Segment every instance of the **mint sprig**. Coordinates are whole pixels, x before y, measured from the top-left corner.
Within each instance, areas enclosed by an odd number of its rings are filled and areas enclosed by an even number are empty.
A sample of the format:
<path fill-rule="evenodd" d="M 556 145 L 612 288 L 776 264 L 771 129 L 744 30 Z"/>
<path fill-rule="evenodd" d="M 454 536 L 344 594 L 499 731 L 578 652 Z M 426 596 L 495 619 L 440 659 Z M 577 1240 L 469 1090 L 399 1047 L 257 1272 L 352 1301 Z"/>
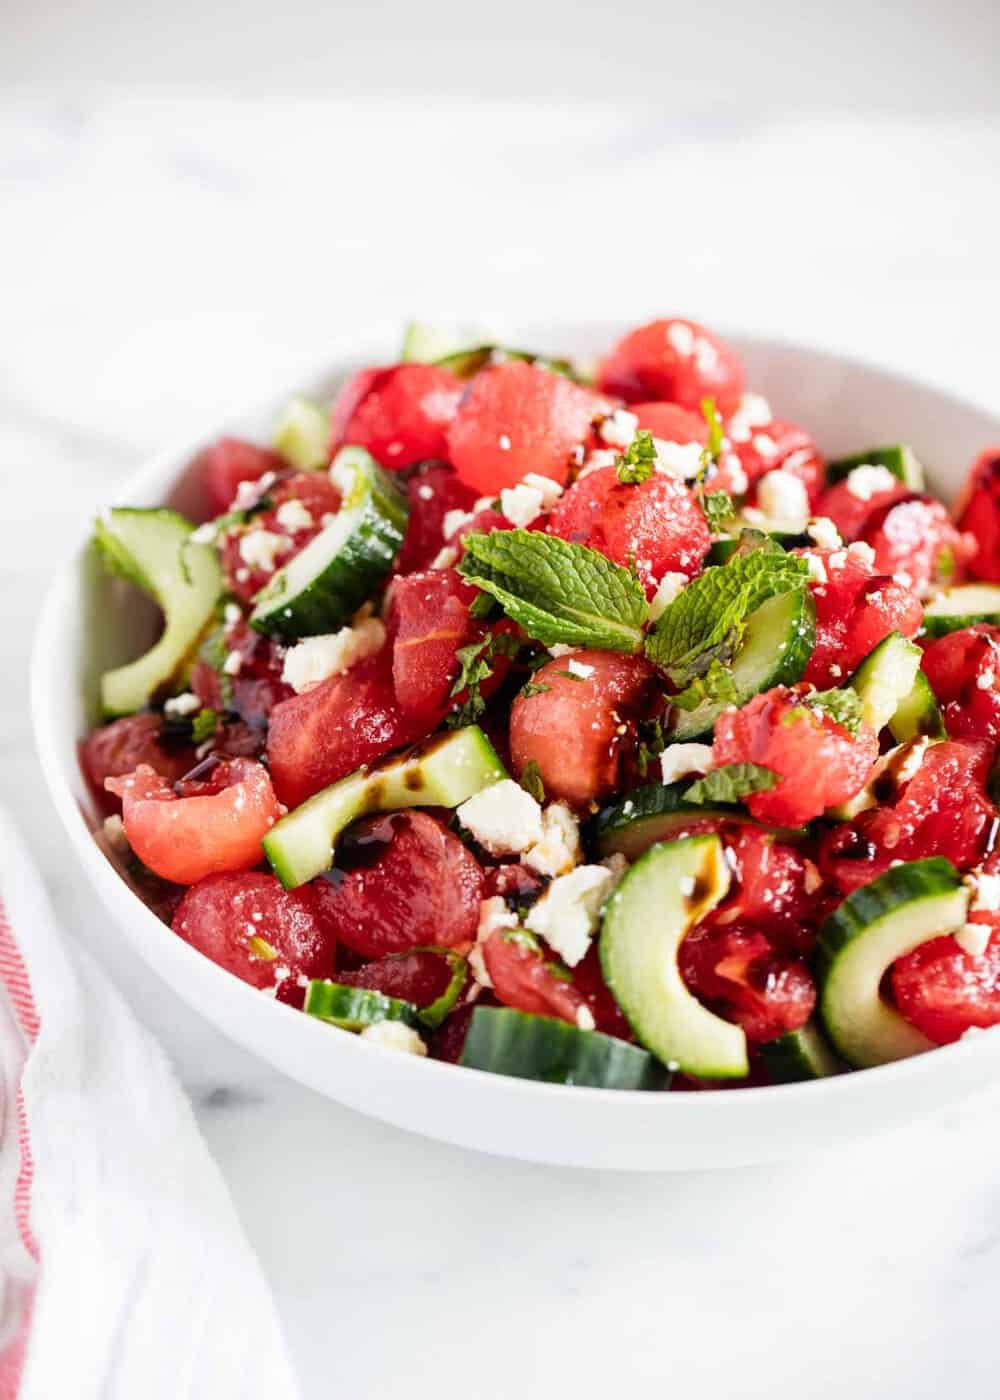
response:
<path fill-rule="evenodd" d="M 482 682 L 493 675 L 492 659 L 501 654 L 513 659 L 521 647 L 520 639 L 508 633 L 494 633 L 458 649 L 455 654 L 460 668 L 449 694 L 453 698 L 465 692 L 465 699 L 454 707 L 445 720 L 446 727 L 459 728 L 475 723 L 485 711 L 486 703 L 481 693 Z"/>
<path fill-rule="evenodd" d="M 828 716 L 854 736 L 858 734 L 862 720 L 863 704 L 859 692 L 849 688 L 834 688 L 823 691 L 815 691 L 805 697 L 803 702 L 808 708 Z"/>
<path fill-rule="evenodd" d="M 671 704 L 685 711 L 693 711 L 704 703 L 719 705 L 737 704 L 739 700 L 739 692 L 730 672 L 716 656 L 711 661 L 704 675 L 696 676 L 685 689 L 670 697 Z"/>
<path fill-rule="evenodd" d="M 693 783 L 683 792 L 683 799 L 687 802 L 699 805 L 709 805 L 717 803 L 733 804 L 754 793 L 773 789 L 779 780 L 779 775 L 772 770 L 753 763 L 733 763 L 713 770 Z"/>
<path fill-rule="evenodd" d="M 769 598 L 807 586 L 808 570 L 807 562 L 770 542 L 745 555 L 734 555 L 725 565 L 709 567 L 689 584 L 665 610 L 646 641 L 646 655 L 680 688 L 688 687 L 695 678 L 706 674 L 713 660 L 729 661 L 738 649 L 748 617 Z"/>
<path fill-rule="evenodd" d="M 643 626 L 648 617 L 648 606 L 642 585 L 634 575 L 595 550 L 538 532 L 518 530 L 469 533 L 464 539 L 465 553 L 458 567 L 465 579 L 498 600 L 506 613 L 532 637 L 548 646 L 557 643 L 630 653 L 640 652 L 643 644 Z"/>
<path fill-rule="evenodd" d="M 632 442 L 625 451 L 618 456 L 615 463 L 619 480 L 622 484 L 639 484 L 649 479 L 654 470 L 657 457 L 656 449 L 651 432 L 639 429 Z"/>

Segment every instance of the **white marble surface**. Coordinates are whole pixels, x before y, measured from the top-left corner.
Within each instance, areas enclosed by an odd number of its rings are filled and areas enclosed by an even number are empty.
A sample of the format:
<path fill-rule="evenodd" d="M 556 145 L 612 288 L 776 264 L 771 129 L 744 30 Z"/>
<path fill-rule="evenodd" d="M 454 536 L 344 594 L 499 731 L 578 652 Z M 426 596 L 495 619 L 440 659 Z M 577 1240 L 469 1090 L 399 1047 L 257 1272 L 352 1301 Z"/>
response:
<path fill-rule="evenodd" d="M 717 98 L 668 115 L 652 108 L 467 105 L 225 99 L 123 93 L 103 98 L 0 106 L 0 456 L 4 485 L 4 542 L 0 560 L 0 798 L 18 814 L 68 928 L 96 951 L 173 1055 L 270 1278 L 307 1397 L 460 1396 L 695 1392 L 717 1400 L 783 1393 L 927 1400 L 950 1387 L 975 1400 L 997 1393 L 991 1342 L 1000 1265 L 999 1095 L 992 1092 L 893 1138 L 812 1164 L 702 1175 L 577 1174 L 478 1157 L 369 1122 L 287 1082 L 220 1038 L 126 954 L 81 879 L 41 787 L 29 736 L 25 666 L 40 592 L 67 539 L 147 451 L 314 366 L 331 331 L 447 312 L 512 323 L 538 309 L 635 318 L 670 309 L 853 349 L 980 395 L 1000 394 L 996 240 L 1000 127 L 983 122 L 853 122 L 772 112 L 757 119 Z"/>

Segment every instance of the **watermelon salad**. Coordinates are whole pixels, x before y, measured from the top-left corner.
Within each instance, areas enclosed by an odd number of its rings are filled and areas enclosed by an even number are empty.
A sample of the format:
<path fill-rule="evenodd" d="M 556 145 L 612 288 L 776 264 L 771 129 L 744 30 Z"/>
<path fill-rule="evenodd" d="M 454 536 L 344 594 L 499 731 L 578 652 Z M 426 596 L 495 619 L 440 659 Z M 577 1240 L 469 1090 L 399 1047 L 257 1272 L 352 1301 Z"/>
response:
<path fill-rule="evenodd" d="M 434 328 L 411 326 L 398 362 L 357 370 L 329 403 L 294 399 L 265 444 L 221 438 L 196 458 L 206 517 L 192 521 L 165 507 L 111 509 L 96 523 L 95 551 L 122 588 L 144 590 L 164 614 L 156 645 L 101 678 L 103 721 L 81 745 L 82 767 L 107 816 L 102 833 L 132 884 L 179 938 L 266 997 L 388 1049 L 535 1080 L 618 1089 L 689 1091 L 817 1078 L 889 1062 L 1000 1025 L 1000 449 L 983 451 L 954 510 L 933 495 L 915 451 L 892 441 L 827 461 L 808 431 L 752 390 L 737 355 L 708 329 L 673 317 L 632 330 L 594 367 L 494 344 L 459 344 Z"/>

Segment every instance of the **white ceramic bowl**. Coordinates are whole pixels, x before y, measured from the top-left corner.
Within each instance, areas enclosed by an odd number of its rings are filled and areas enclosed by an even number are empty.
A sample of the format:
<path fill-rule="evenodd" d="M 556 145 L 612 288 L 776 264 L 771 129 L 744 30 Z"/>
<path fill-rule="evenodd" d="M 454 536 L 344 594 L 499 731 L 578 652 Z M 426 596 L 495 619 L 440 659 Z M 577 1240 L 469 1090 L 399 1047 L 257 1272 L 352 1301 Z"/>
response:
<path fill-rule="evenodd" d="M 32 661 L 32 693 L 36 739 L 43 768 L 61 819 L 95 888 L 126 937 L 164 980 L 217 1027 L 292 1077 L 344 1104 L 417 1132 L 492 1153 L 558 1164 L 639 1169 L 724 1166 L 793 1157 L 864 1135 L 942 1105 L 993 1079 L 1000 1064 L 1000 1034 L 988 1034 L 897 1064 L 809 1084 L 671 1095 L 552 1086 L 497 1076 L 403 1055 L 359 1040 L 268 999 L 211 963 L 170 932 L 141 902 L 91 834 L 99 821 L 77 767 L 76 746 L 92 718 L 96 678 L 101 670 L 135 654 L 150 621 L 91 565 L 82 537 L 78 551 L 53 584 L 41 617 Z M 828 455 L 861 449 L 875 442 L 906 439 L 930 467 L 934 485 L 945 497 L 953 494 L 974 454 L 1000 438 L 1000 417 L 897 374 L 810 348 L 736 336 L 731 339 L 746 361 L 749 384 L 769 398 L 778 412 L 810 428 Z M 184 471 L 198 448 L 224 430 L 265 441 L 284 396 L 152 461 L 120 490 L 114 503 L 151 504 L 168 501 L 190 511 L 198 509 L 196 481 Z M 522 327 L 520 341 L 552 353 L 596 355 L 612 343 L 621 327 L 586 324 Z M 327 394 L 354 364 L 392 359 L 393 344 L 360 345 L 303 391 Z"/>

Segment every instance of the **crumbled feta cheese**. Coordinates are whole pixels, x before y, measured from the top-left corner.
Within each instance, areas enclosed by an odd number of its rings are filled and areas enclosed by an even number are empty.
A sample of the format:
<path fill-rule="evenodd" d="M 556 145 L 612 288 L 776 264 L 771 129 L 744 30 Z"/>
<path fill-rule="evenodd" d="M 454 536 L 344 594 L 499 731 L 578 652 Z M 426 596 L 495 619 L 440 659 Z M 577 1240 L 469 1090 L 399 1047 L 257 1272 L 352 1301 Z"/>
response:
<path fill-rule="evenodd" d="M 1000 876 L 977 871 L 972 871 L 965 877 L 964 882 L 971 892 L 970 911 L 980 911 L 993 912 L 1000 911 Z"/>
<path fill-rule="evenodd" d="M 727 427 L 727 433 L 733 442 L 746 442 L 750 440 L 753 428 L 766 426 L 772 422 L 772 412 L 768 401 L 760 395 L 752 393 L 744 393 L 735 412 L 729 420 Z"/>
<path fill-rule="evenodd" d="M 992 932 L 992 926 L 987 923 L 981 923 L 967 922 L 962 928 L 956 931 L 953 936 L 956 942 L 965 953 L 971 956 L 982 956 L 986 952 Z"/>
<path fill-rule="evenodd" d="M 461 509 L 452 509 L 445 513 L 442 522 L 442 534 L 445 539 L 449 538 L 462 528 L 471 522 L 474 515 Z"/>
<path fill-rule="evenodd" d="M 239 543 L 239 555 L 246 565 L 267 572 L 274 571 L 276 561 L 275 557 L 278 552 L 289 543 L 287 537 L 262 529 L 251 529 L 241 536 Z"/>
<path fill-rule="evenodd" d="M 623 450 L 627 449 L 632 443 L 636 435 L 639 421 L 637 415 L 624 409 L 616 409 L 602 421 L 598 430 L 600 438 L 610 446 Z"/>
<path fill-rule="evenodd" d="M 202 708 L 201 702 L 197 696 L 191 692 L 184 692 L 176 696 L 167 699 L 164 705 L 164 713 L 169 717 L 183 718 L 192 715 Z"/>
<path fill-rule="evenodd" d="M 433 489 L 430 485 L 423 483 L 418 487 L 417 492 L 418 498 L 424 501 L 429 501 L 433 499 L 435 494 Z"/>
<path fill-rule="evenodd" d="M 814 518 L 808 522 L 807 531 L 814 543 L 821 549 L 836 550 L 841 546 L 842 542 L 839 530 L 830 518 L 825 516 Z"/>
<path fill-rule="evenodd" d="M 859 500 L 867 503 L 878 493 L 893 489 L 898 484 L 897 479 L 884 465 L 862 464 L 850 471 L 846 479 L 847 492 Z"/>
<path fill-rule="evenodd" d="M 420 1035 L 411 1027 L 400 1021 L 386 1019 L 365 1027 L 360 1033 L 360 1039 L 400 1052 L 420 1056 L 427 1056 L 427 1047 Z"/>
<path fill-rule="evenodd" d="M 592 665 L 584 664 L 572 658 L 567 665 L 567 671 L 572 675 L 583 680 L 587 680 L 593 675 L 596 668 Z"/>
<path fill-rule="evenodd" d="M 290 648 L 285 655 L 282 678 L 299 695 L 332 676 L 346 672 L 362 659 L 381 650 L 386 641 L 386 630 L 382 620 L 369 616 L 356 626 L 347 626 L 334 633 L 307 637 Z"/>
<path fill-rule="evenodd" d="M 239 674 L 242 668 L 243 658 L 241 652 L 233 650 L 228 653 L 222 665 L 222 671 L 229 676 L 235 676 Z"/>
<path fill-rule="evenodd" d="M 508 908 L 503 896 L 495 895 L 481 901 L 477 935 L 477 942 L 483 943 L 495 932 L 518 927 L 518 917 Z"/>
<path fill-rule="evenodd" d="M 238 625 L 242 620 L 243 614 L 239 605 L 233 602 L 229 602 L 225 604 L 223 615 L 224 623 L 227 628 Z"/>
<path fill-rule="evenodd" d="M 315 522 L 311 513 L 301 500 L 293 498 L 282 503 L 276 512 L 275 518 L 277 523 L 282 529 L 293 531 L 311 529 Z"/>
<path fill-rule="evenodd" d="M 593 1014 L 589 1007 L 582 1005 L 576 1010 L 576 1024 L 578 1029 L 586 1031 L 592 1031 L 596 1029 L 596 1022 Z"/>
<path fill-rule="evenodd" d="M 723 459 L 721 465 L 726 475 L 727 488 L 733 496 L 743 496 L 749 488 L 749 480 L 740 460 L 735 454 L 729 453 Z"/>
<path fill-rule="evenodd" d="M 837 679 L 841 678 L 843 674 L 843 669 L 838 663 L 831 663 L 829 666 L 829 671 L 832 678 Z"/>
<path fill-rule="evenodd" d="M 698 442 L 693 442 L 682 444 L 653 437 L 657 469 L 663 473 L 678 479 L 690 479 L 697 475 L 701 467 L 703 448 Z"/>
<path fill-rule="evenodd" d="M 524 863 L 542 875 L 554 878 L 571 870 L 580 859 L 580 839 L 578 823 L 569 808 L 561 802 L 555 802 L 548 805 L 542 813 L 542 836 L 540 841 L 530 847 L 523 856 Z"/>
<path fill-rule="evenodd" d="M 770 459 L 777 455 L 778 447 L 773 438 L 766 434 L 759 433 L 752 436 L 752 446 L 759 456 L 765 459 Z"/>
<path fill-rule="evenodd" d="M 867 567 L 874 567 L 875 561 L 875 552 L 872 546 L 864 541 L 858 541 L 848 546 L 847 553 Z"/>
<path fill-rule="evenodd" d="M 515 486 L 502 489 L 500 495 L 501 513 L 517 527 L 526 528 L 542 513 L 544 503 L 542 493 L 533 487 L 522 482 Z"/>
<path fill-rule="evenodd" d="M 456 547 L 450 546 L 444 546 L 432 560 L 430 565 L 431 569 L 438 570 L 450 568 L 456 563 L 459 557 L 459 551 Z"/>
<path fill-rule="evenodd" d="M 987 669 L 980 674 L 976 680 L 976 688 L 986 691 L 993 689 L 996 677 L 993 669 Z"/>
<path fill-rule="evenodd" d="M 248 581 L 250 577 L 250 570 L 244 566 L 237 569 L 234 576 L 236 581 L 240 583 L 244 583 Z"/>
<path fill-rule="evenodd" d="M 713 756 L 711 746 L 697 743 L 680 743 L 667 746 L 660 756 L 662 783 L 669 784 L 691 774 L 704 774 L 710 770 Z"/>
<path fill-rule="evenodd" d="M 276 474 L 272 472 L 265 472 L 259 479 L 251 480 L 244 480 L 238 483 L 235 495 L 229 507 L 229 511 L 247 511 L 256 506 L 276 479 Z"/>
<path fill-rule="evenodd" d="M 811 581 L 820 584 L 826 584 L 828 581 L 828 575 L 823 560 L 815 555 L 805 553 L 804 557 L 807 563 L 809 577 Z"/>
<path fill-rule="evenodd" d="M 490 509 L 496 509 L 498 502 L 496 496 L 484 496 L 479 498 L 473 503 L 472 512 L 475 514 Z"/>
<path fill-rule="evenodd" d="M 593 472 L 616 464 L 618 454 L 612 449 L 595 449 L 589 453 L 577 479 L 581 479 Z"/>
<path fill-rule="evenodd" d="M 654 622 L 660 618 L 669 604 L 673 602 L 690 581 L 685 574 L 674 572 L 667 572 L 663 576 L 649 605 L 650 618 Z"/>
<path fill-rule="evenodd" d="M 591 938 L 597 928 L 602 907 L 614 884 L 612 873 L 598 865 L 584 865 L 556 878 L 528 913 L 525 922 L 527 928 L 541 937 L 571 967 L 575 967 L 587 953 Z"/>
<path fill-rule="evenodd" d="M 798 477 L 781 469 L 765 474 L 758 483 L 758 506 L 773 528 L 779 528 L 790 533 L 797 533 L 804 530 L 809 518 L 808 496 L 803 481 Z"/>
<path fill-rule="evenodd" d="M 457 814 L 462 825 L 486 851 L 495 856 L 519 854 L 543 840 L 542 810 L 538 802 L 512 779 L 505 779 L 476 794 L 458 807 Z"/>
<path fill-rule="evenodd" d="M 847 550 L 842 548 L 837 550 L 830 555 L 828 562 L 831 568 L 838 570 L 844 568 L 847 563 Z"/>
<path fill-rule="evenodd" d="M 556 659 L 571 655 L 581 648 L 565 644 L 561 644 L 557 643 L 549 645 L 548 650 L 552 658 Z"/>
<path fill-rule="evenodd" d="M 544 510 L 550 510 L 562 495 L 564 488 L 560 483 L 539 473 L 529 472 L 524 476 L 522 484 L 541 492 Z"/>
<path fill-rule="evenodd" d="M 890 751 L 885 757 L 889 758 L 895 756 L 891 766 L 896 783 L 900 787 L 911 780 L 920 768 L 926 755 L 930 742 L 928 736 L 919 736 Z"/>

